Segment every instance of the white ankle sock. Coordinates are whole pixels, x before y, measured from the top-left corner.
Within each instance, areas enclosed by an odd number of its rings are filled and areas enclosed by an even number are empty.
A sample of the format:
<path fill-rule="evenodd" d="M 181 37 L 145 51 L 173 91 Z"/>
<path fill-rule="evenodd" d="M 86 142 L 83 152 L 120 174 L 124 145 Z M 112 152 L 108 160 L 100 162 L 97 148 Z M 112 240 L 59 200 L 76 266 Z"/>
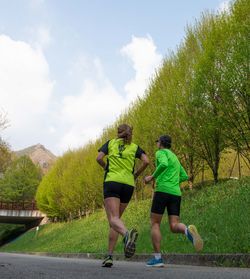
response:
<path fill-rule="evenodd" d="M 188 229 L 186 225 L 185 234 L 187 237 L 187 231 Z"/>
<path fill-rule="evenodd" d="M 154 253 L 154 256 L 156 260 L 162 259 L 161 258 L 161 253 Z"/>

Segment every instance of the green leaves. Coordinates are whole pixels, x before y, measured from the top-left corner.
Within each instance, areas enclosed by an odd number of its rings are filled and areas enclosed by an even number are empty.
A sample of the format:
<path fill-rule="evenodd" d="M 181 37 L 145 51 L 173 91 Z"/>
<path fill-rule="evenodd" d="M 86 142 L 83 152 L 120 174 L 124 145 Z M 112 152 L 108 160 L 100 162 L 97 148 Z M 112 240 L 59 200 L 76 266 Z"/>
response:
<path fill-rule="evenodd" d="M 30 158 L 26 156 L 22 156 L 12 162 L 10 166 L 6 171 L 3 178 L 0 181 L 0 199 L 7 201 L 13 201 L 17 202 L 24 201 L 29 201 L 33 200 L 39 183 L 41 179 L 41 174 L 39 169 L 33 163 Z"/>
<path fill-rule="evenodd" d="M 95 160 L 98 148 L 91 145 L 77 151 L 70 151 L 66 153 L 62 157 L 58 159 L 56 163 L 51 170 L 43 179 L 37 191 L 36 198 L 39 209 L 46 213 L 50 217 L 57 217 L 57 220 L 69 220 L 86 215 L 98 208 L 102 205 L 102 189 L 103 171 L 97 164 Z"/>

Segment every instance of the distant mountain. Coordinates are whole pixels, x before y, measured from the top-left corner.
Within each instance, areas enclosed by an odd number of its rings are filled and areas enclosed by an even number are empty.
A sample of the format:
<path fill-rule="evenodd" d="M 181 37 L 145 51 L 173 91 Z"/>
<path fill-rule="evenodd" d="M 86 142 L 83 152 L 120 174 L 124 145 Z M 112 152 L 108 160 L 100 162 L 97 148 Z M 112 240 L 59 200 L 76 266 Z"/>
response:
<path fill-rule="evenodd" d="M 29 156 L 33 163 L 40 166 L 43 172 L 43 173 L 47 173 L 50 168 L 56 160 L 57 158 L 52 152 L 47 149 L 42 145 L 41 144 L 37 144 L 18 151 L 14 152 L 17 157 L 23 156 L 24 155 Z"/>

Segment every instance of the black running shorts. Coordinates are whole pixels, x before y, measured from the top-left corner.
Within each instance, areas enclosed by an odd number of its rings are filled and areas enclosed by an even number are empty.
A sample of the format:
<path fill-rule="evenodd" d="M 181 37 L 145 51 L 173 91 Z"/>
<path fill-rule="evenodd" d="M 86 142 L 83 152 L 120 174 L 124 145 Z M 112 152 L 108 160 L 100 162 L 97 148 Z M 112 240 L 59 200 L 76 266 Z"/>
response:
<path fill-rule="evenodd" d="M 163 215 L 164 213 L 166 207 L 169 215 L 173 215 L 178 216 L 180 215 L 180 208 L 181 200 L 181 196 L 174 195 L 162 192 L 155 192 L 154 195 L 151 210 L 152 213 Z"/>
<path fill-rule="evenodd" d="M 134 187 L 129 185 L 116 182 L 108 181 L 109 182 L 104 182 L 103 192 L 104 194 L 104 199 L 111 197 L 114 197 L 119 198 L 121 203 L 129 203 L 130 200 L 133 194 L 134 188 Z"/>

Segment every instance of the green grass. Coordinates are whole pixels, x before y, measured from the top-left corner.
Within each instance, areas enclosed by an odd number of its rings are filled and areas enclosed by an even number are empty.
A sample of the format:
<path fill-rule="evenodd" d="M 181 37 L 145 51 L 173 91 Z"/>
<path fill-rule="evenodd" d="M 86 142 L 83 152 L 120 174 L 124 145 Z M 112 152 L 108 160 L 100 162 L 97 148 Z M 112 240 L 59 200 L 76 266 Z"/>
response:
<path fill-rule="evenodd" d="M 198 228 L 204 240 L 204 253 L 250 253 L 250 177 L 236 181 L 232 180 L 220 183 L 216 185 L 210 185 L 191 191 L 185 191 L 183 195 L 182 202 L 181 218 L 184 223 L 189 224 L 195 224 Z M 59 252 L 63 253 L 78 252 L 95 252 L 102 253 L 106 252 L 108 227 L 105 212 L 101 210 L 81 220 L 74 221 L 70 223 L 62 223 L 48 224 L 41 227 L 40 231 L 36 234 L 35 230 L 31 230 L 11 243 L 1 248 L 1 251 L 42 252 Z M 137 203 L 133 202 L 129 206 L 123 217 L 123 219 L 127 227 L 136 227 L 139 232 L 139 236 L 137 248 L 137 253 L 150 253 L 152 250 L 150 236 L 150 224 L 149 220 L 150 212 L 150 200 L 146 200 Z M 165 215 L 162 227 L 162 252 L 167 253 L 193 253 L 194 250 L 191 244 L 184 236 L 170 233 L 167 222 L 167 215 Z M 121 253 L 123 249 L 122 244 L 120 239 L 116 248 L 116 253 Z"/>

